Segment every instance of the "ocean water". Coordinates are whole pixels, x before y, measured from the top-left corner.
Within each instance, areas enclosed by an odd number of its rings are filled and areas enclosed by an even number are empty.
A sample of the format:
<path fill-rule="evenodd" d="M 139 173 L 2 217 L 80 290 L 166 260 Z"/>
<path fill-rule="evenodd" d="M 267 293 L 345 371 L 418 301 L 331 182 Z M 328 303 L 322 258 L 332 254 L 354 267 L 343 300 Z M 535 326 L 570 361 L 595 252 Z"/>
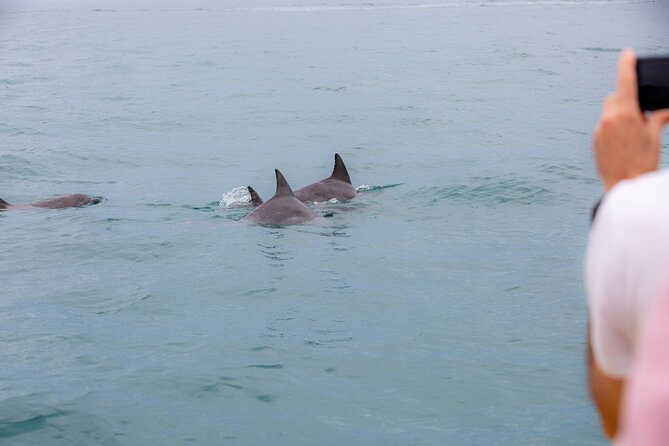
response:
<path fill-rule="evenodd" d="M 605 444 L 586 388 L 584 358 L 586 310 L 581 267 L 591 206 L 601 193 L 590 153 L 591 134 L 606 94 L 614 88 L 618 51 L 629 45 L 642 54 L 669 54 L 666 3 L 634 0 L 591 1 L 419 0 L 320 2 L 290 0 L 200 1 L 27 0 L 2 2 L 0 9 L 0 197 L 15 204 L 75 191 L 105 197 L 103 204 L 81 209 L 11 211 L 0 214 L 0 445 L 145 445 L 149 444 L 326 445 Z M 274 194 L 273 168 L 280 168 L 295 188 L 330 175 L 335 151 L 341 154 L 361 195 L 352 202 L 318 205 L 324 224 L 269 228 L 239 222 L 249 207 L 224 205 L 236 188 L 251 183 L 265 199 Z"/>

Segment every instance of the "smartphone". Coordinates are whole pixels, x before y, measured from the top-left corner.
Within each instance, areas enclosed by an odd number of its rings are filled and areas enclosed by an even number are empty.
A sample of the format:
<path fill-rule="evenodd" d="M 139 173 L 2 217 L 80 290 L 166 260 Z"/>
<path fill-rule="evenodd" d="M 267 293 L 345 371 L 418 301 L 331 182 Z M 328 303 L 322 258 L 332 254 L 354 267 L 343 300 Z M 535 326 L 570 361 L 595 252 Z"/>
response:
<path fill-rule="evenodd" d="M 638 58 L 636 67 L 639 98 L 640 107 L 642 111 L 650 111 L 662 109 L 669 109 L 669 57 L 652 57 L 648 58 Z"/>

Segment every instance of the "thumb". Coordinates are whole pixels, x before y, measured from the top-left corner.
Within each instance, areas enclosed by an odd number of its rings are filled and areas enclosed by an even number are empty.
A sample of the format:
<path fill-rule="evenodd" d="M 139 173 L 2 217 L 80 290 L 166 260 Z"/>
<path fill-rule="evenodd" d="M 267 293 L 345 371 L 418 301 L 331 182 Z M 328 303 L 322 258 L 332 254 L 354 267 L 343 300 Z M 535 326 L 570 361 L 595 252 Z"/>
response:
<path fill-rule="evenodd" d="M 648 118 L 648 125 L 653 135 L 657 135 L 659 136 L 663 129 L 669 122 L 669 109 L 653 112 Z"/>

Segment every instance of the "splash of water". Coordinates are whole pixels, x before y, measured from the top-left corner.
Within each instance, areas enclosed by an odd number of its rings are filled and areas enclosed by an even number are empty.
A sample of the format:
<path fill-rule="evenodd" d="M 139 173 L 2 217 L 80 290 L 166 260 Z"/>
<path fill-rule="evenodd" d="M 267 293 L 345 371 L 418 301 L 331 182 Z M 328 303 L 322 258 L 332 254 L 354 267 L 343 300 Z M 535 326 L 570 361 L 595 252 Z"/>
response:
<path fill-rule="evenodd" d="M 250 194 L 245 186 L 239 186 L 234 188 L 230 191 L 222 194 L 221 200 L 219 202 L 219 206 L 223 208 L 231 208 L 245 206 L 249 205 L 251 198 Z"/>
<path fill-rule="evenodd" d="M 364 184 L 357 187 L 356 190 L 358 192 L 370 191 L 376 189 L 383 187 L 381 186 L 373 186 L 365 184 Z"/>

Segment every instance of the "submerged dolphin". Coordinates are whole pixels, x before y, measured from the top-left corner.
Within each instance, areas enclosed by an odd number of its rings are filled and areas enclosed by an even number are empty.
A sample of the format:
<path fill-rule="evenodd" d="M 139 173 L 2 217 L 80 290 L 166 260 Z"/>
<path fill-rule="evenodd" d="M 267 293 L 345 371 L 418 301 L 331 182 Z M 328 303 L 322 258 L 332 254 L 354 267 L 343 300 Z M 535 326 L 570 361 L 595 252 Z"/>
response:
<path fill-rule="evenodd" d="M 320 218 L 314 211 L 296 198 L 292 190 L 284 177 L 278 169 L 275 169 L 276 179 L 277 185 L 275 194 L 272 198 L 258 206 L 255 210 L 246 216 L 244 220 L 260 224 L 279 225 L 298 224 L 305 223 Z"/>
<path fill-rule="evenodd" d="M 57 209 L 71 207 L 80 207 L 100 203 L 101 199 L 97 197 L 93 197 L 83 194 L 72 194 L 38 201 L 31 203 L 13 205 L 0 198 L 0 211 L 11 209 L 46 208 Z"/>
<path fill-rule="evenodd" d="M 345 201 L 353 199 L 357 195 L 357 191 L 352 185 L 349 174 L 343 161 L 339 154 L 335 152 L 335 162 L 333 171 L 331 176 L 320 181 L 309 185 L 295 191 L 296 198 L 303 202 L 323 202 L 328 201 L 334 198 L 339 201 Z"/>

